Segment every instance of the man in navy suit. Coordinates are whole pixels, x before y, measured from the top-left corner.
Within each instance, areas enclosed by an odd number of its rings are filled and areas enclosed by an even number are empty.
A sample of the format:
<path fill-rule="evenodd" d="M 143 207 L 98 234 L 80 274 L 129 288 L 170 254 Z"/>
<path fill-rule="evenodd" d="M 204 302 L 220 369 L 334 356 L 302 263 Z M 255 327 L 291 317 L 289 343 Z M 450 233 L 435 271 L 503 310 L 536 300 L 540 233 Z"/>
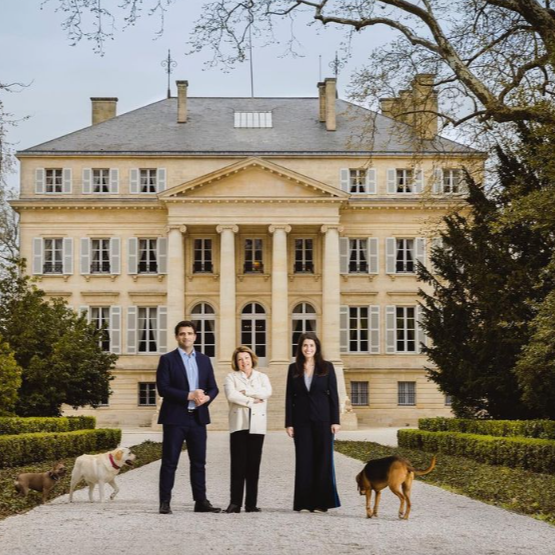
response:
<path fill-rule="evenodd" d="M 172 514 L 170 504 L 175 475 L 183 443 L 185 440 L 190 463 L 190 479 L 195 506 L 194 512 L 221 512 L 220 508 L 213 507 L 206 497 L 206 482 L 205 475 L 207 426 L 210 422 L 208 406 L 219 393 L 209 357 L 195 350 L 196 328 L 192 321 L 180 321 L 175 328 L 175 334 L 178 345 L 177 349 L 161 357 L 157 371 L 157 387 L 159 395 L 163 398 L 158 423 L 163 425 L 163 449 L 159 489 L 161 514 Z"/>

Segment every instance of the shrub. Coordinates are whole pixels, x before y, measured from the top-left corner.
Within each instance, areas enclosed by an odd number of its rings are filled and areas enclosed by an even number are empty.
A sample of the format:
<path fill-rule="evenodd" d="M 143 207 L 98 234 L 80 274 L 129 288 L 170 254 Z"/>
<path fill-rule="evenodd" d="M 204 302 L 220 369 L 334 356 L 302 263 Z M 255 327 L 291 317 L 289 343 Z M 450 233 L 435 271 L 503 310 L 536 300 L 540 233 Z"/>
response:
<path fill-rule="evenodd" d="M 64 432 L 95 428 L 96 424 L 95 418 L 90 416 L 78 416 L 76 417 L 31 417 L 27 418 L 21 417 L 0 417 L 0 435 L 13 435 L 29 433 Z"/>

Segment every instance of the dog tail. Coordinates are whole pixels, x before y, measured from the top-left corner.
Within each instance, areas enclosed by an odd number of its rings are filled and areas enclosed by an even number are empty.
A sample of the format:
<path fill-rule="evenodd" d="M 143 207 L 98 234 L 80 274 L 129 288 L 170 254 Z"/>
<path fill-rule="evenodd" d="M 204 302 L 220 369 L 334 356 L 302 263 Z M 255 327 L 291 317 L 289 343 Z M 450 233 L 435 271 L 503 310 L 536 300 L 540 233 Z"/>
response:
<path fill-rule="evenodd" d="M 437 455 L 434 455 L 431 462 L 429 467 L 425 470 L 419 470 L 411 467 L 410 469 L 415 475 L 420 476 L 425 475 L 431 472 L 435 468 Z"/>

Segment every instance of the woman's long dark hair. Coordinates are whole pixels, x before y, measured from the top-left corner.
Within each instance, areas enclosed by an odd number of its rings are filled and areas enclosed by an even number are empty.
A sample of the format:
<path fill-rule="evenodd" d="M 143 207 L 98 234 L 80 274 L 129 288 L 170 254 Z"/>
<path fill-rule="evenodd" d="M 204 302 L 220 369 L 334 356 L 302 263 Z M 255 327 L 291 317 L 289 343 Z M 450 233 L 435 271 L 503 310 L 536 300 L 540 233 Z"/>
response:
<path fill-rule="evenodd" d="M 316 352 L 314 357 L 315 361 L 315 374 L 319 376 L 323 376 L 327 374 L 327 366 L 323 358 L 320 340 L 314 332 L 301 333 L 297 346 L 296 353 L 296 360 L 294 377 L 302 376 L 304 372 L 304 364 L 306 359 L 302 351 L 302 346 L 305 340 L 313 340 L 316 346 Z"/>

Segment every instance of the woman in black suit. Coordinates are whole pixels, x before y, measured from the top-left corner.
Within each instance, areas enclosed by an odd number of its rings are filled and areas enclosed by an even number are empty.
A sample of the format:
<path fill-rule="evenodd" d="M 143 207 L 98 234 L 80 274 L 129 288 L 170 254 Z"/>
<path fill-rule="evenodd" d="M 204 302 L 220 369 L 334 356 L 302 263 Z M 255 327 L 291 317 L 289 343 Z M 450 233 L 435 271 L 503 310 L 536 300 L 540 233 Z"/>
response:
<path fill-rule="evenodd" d="M 301 334 L 296 353 L 296 362 L 289 366 L 286 393 L 286 430 L 288 435 L 294 439 L 296 459 L 294 510 L 302 512 L 325 512 L 330 508 L 340 507 L 340 503 L 336 488 L 333 454 L 334 435 L 340 430 L 339 405 L 336 375 L 332 363 L 323 359 L 320 341 L 313 332 Z"/>

